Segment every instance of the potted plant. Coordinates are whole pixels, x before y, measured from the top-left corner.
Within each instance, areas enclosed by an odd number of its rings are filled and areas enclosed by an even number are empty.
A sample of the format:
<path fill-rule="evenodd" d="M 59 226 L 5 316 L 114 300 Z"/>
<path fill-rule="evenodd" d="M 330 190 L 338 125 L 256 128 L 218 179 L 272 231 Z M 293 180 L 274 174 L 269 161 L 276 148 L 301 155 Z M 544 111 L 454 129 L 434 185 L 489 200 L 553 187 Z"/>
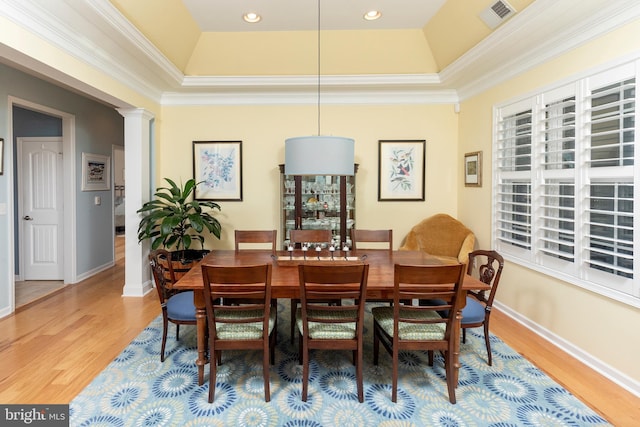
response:
<path fill-rule="evenodd" d="M 154 199 L 145 203 L 137 212 L 143 215 L 138 228 L 138 238 L 139 242 L 150 238 L 152 250 L 162 247 L 172 252 L 172 260 L 179 260 L 184 264 L 188 264 L 195 260 L 199 260 L 209 251 L 204 249 L 204 232 L 208 231 L 219 239 L 221 234 L 221 226 L 219 222 L 212 214 L 214 209 L 220 210 L 220 206 L 216 203 L 207 201 L 188 200 L 198 184 L 194 179 L 189 179 L 182 188 L 169 178 L 164 178 L 170 187 L 158 187 L 154 195 Z M 190 248 L 194 241 L 200 241 L 200 250 Z"/>

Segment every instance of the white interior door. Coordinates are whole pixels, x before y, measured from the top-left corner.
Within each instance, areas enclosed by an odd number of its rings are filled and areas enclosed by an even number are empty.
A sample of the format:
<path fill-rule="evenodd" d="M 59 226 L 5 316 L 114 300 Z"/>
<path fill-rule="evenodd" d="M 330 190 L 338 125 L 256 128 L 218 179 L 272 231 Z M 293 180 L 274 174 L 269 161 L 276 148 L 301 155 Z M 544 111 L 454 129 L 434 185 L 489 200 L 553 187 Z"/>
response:
<path fill-rule="evenodd" d="M 64 279 L 63 248 L 63 219 L 64 215 L 63 196 L 63 151 L 62 138 L 42 137 L 32 138 L 18 138 L 19 178 L 18 187 L 20 198 L 19 214 L 20 228 L 20 263 L 23 280 L 60 280 Z"/>

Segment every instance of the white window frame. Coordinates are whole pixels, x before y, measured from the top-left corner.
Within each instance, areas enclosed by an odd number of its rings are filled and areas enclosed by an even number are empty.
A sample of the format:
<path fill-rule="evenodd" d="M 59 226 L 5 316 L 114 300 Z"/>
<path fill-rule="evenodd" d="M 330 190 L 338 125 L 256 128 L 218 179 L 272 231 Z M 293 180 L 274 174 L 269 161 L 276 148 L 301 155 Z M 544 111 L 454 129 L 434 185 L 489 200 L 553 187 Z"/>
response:
<path fill-rule="evenodd" d="M 637 89 L 640 85 L 640 53 L 553 84 L 540 90 L 493 106 L 492 246 L 508 260 L 632 306 L 640 308 L 640 188 L 640 116 Z M 625 166 L 590 167 L 591 121 L 591 90 L 635 78 L 635 93 L 633 153 L 633 164 Z M 590 267 L 593 263 L 594 245 L 588 236 L 591 229 L 589 222 L 590 212 L 599 213 L 591 208 L 590 191 L 596 183 L 605 183 L 608 190 L 633 185 L 633 213 L 619 212 L 617 206 L 631 202 L 615 192 L 614 211 L 604 210 L 605 216 L 621 221 L 633 216 L 633 242 L 623 241 L 632 246 L 632 272 L 623 264 L 618 264 L 617 260 L 625 260 L 625 253 L 617 252 L 611 257 L 615 274 Z M 503 152 L 505 133 L 500 130 L 503 119 L 531 109 L 531 166 L 518 169 L 500 168 L 504 161 L 503 156 L 511 156 L 514 152 Z M 504 183 L 510 181 L 530 182 L 530 248 L 510 242 L 503 229 L 505 214 L 515 202 L 510 200 Z M 573 154 L 568 151 L 545 157 L 545 141 L 548 136 L 555 141 L 565 136 L 561 127 L 563 119 L 550 119 L 545 112 L 557 114 L 551 104 L 558 103 L 561 113 L 563 105 L 571 105 L 571 97 L 575 97 L 575 122 Z M 553 220 L 552 215 L 559 212 L 571 214 L 566 207 L 573 200 L 573 217 L 562 223 Z M 545 158 L 555 164 L 572 155 L 575 166 L 545 166 Z M 573 195 L 554 196 L 552 192 L 561 184 L 569 191 L 573 184 Z M 613 242 L 617 242 L 618 235 L 628 227 L 621 222 L 615 222 Z M 573 234 L 562 232 L 574 222 Z M 572 128 L 569 117 L 567 112 L 563 120 Z M 611 242 L 616 251 L 626 247 Z M 563 143 L 555 143 L 554 151 Z"/>

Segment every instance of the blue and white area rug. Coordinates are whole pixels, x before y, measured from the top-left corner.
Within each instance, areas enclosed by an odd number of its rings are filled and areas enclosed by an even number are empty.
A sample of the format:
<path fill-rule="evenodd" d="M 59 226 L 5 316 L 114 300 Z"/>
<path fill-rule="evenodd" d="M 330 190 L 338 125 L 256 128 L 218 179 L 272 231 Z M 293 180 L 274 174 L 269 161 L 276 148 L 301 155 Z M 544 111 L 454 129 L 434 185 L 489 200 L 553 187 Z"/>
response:
<path fill-rule="evenodd" d="M 391 403 L 391 357 L 381 348 L 379 366 L 372 365 L 372 323 L 369 309 L 367 315 L 364 366 L 364 403 L 358 403 L 354 369 L 349 351 L 312 351 L 308 402 L 301 402 L 301 382 L 302 366 L 298 365 L 297 338 L 293 346 L 289 339 L 288 303 L 279 305 L 278 344 L 271 372 L 271 403 L 264 402 L 261 352 L 223 352 L 223 365 L 219 367 L 214 403 L 208 404 L 208 365 L 205 369 L 205 385 L 197 386 L 195 327 L 182 326 L 180 342 L 175 340 L 175 326 L 171 324 L 167 344 L 167 358 L 161 364 L 159 354 L 162 329 L 161 316 L 156 319 L 88 386 L 70 404 L 70 426 L 305 426 L 309 427 L 390 426 L 573 426 L 578 427 L 611 425 L 592 410 L 497 338 L 492 336 L 493 366 L 487 366 L 482 330 L 468 330 L 466 343 L 461 348 L 460 382 L 456 392 L 457 404 L 449 404 L 442 359 L 437 356 L 433 367 L 428 366 L 426 353 L 416 352 L 400 353 L 398 402 Z"/>

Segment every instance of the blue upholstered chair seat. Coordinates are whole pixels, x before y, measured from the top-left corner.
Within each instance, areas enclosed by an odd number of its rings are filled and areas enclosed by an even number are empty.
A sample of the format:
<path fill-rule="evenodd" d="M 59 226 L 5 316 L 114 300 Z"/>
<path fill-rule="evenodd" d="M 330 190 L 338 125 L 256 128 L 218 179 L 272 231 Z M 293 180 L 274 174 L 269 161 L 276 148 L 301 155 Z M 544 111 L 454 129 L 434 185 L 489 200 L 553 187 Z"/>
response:
<path fill-rule="evenodd" d="M 466 304 L 462 311 L 462 318 L 461 325 L 477 323 L 484 321 L 485 315 L 485 306 L 476 299 L 468 296 L 466 299 Z M 421 304 L 426 305 L 439 305 L 444 304 L 444 301 L 435 299 L 433 300 L 421 300 Z M 448 316 L 448 310 L 444 310 L 438 313 L 443 317 Z"/>
<path fill-rule="evenodd" d="M 182 321 L 187 321 L 191 320 L 195 321 L 195 316 L 194 295 L 193 291 L 185 291 L 170 297 L 166 304 L 168 316 L 171 319 Z"/>
<path fill-rule="evenodd" d="M 482 322 L 485 318 L 485 306 L 472 297 L 467 297 L 466 305 L 462 311 L 462 325 Z"/>

